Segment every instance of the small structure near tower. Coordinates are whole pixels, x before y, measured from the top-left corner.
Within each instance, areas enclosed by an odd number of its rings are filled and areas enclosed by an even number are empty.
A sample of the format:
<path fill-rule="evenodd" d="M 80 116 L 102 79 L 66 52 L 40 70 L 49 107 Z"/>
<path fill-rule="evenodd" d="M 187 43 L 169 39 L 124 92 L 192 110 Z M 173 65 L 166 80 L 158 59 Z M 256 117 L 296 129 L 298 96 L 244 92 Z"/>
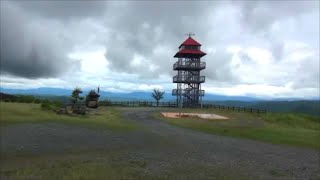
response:
<path fill-rule="evenodd" d="M 172 89 L 172 95 L 177 96 L 177 105 L 181 107 L 199 107 L 202 103 L 202 96 L 204 96 L 204 90 L 201 90 L 201 83 L 205 83 L 205 76 L 201 76 L 200 73 L 201 70 L 205 69 L 207 63 L 201 62 L 201 58 L 207 54 L 200 50 L 201 44 L 195 40 L 191 36 L 195 34 L 190 33 L 186 35 L 190 36 L 179 46 L 179 51 L 173 56 L 179 60 L 173 65 L 173 70 L 179 71 L 177 75 L 173 77 L 173 83 L 177 83 L 177 89 Z"/>

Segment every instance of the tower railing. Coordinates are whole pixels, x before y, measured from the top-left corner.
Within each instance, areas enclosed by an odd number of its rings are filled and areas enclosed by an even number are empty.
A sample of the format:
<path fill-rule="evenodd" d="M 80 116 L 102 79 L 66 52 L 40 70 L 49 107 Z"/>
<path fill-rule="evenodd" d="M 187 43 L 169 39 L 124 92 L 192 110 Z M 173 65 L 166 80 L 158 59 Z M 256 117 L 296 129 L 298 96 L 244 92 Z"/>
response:
<path fill-rule="evenodd" d="M 189 61 L 191 62 L 182 61 L 178 61 L 173 65 L 173 69 L 175 70 L 184 69 L 194 69 L 201 70 L 206 68 L 206 62 L 193 62 Z"/>
<path fill-rule="evenodd" d="M 187 75 L 177 75 L 173 77 L 173 83 L 201 83 L 205 82 L 205 76 L 199 76 L 195 75 L 191 76 Z"/>
<path fill-rule="evenodd" d="M 189 93 L 191 91 L 194 93 L 199 95 L 200 96 L 204 96 L 205 92 L 204 90 L 192 89 L 173 89 L 172 91 L 172 95 L 174 96 L 185 95 Z"/>

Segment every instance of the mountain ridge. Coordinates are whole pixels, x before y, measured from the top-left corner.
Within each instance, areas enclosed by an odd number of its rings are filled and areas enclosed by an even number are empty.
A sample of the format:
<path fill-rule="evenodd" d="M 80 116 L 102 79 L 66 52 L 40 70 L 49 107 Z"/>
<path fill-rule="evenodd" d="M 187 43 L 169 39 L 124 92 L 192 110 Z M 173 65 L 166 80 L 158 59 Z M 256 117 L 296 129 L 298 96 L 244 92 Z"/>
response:
<path fill-rule="evenodd" d="M 4 88 L 0 87 L 0 92 L 11 94 L 31 95 L 46 96 L 70 96 L 72 89 L 57 88 L 45 87 L 40 88 L 20 89 L 14 89 Z M 203 98 L 203 102 L 210 101 L 243 101 L 247 102 L 264 101 L 285 101 L 308 100 L 319 100 L 320 98 L 302 99 L 304 98 L 264 98 L 249 96 L 230 96 L 224 95 L 207 93 Z M 116 92 L 100 91 L 101 99 L 118 100 L 154 100 L 151 96 L 151 92 L 141 91 L 127 92 L 129 93 L 120 92 Z M 163 100 L 166 101 L 173 101 L 177 98 L 171 95 L 171 92 L 165 92 Z M 83 95 L 86 95 L 91 89 L 84 89 Z"/>

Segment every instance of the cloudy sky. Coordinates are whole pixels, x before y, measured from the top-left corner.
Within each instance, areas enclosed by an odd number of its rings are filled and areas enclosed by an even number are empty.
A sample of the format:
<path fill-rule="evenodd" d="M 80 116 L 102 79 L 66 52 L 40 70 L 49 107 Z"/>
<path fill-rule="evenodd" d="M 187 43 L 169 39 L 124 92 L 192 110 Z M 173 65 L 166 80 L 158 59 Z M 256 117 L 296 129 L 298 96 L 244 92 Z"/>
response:
<path fill-rule="evenodd" d="M 306 0 L 282 1 L 226 1 L 159 1 L 155 2 L 147 1 L 69 1 L 65 0 L 57 1 L 25 1 L 17 0 L 5 1 L 1 0 L 0 13 L 1 24 L 0 28 L 1 56 L 1 87 L 22 89 L 40 87 L 56 87 L 72 89 L 76 86 L 87 88 L 96 88 L 99 84 L 102 90 L 120 92 L 141 91 L 149 91 L 155 88 L 160 88 L 169 93 L 175 86 L 172 82 L 172 77 L 175 73 L 172 69 L 172 65 L 177 60 L 172 57 L 177 51 L 180 44 L 187 38 L 186 33 L 191 32 L 195 33 L 194 38 L 202 44 L 202 48 L 207 54 L 203 59 L 207 64 L 207 68 L 203 72 L 206 77 L 206 82 L 203 86 L 207 93 L 234 95 L 247 95 L 263 97 L 319 97 L 319 1 Z"/>

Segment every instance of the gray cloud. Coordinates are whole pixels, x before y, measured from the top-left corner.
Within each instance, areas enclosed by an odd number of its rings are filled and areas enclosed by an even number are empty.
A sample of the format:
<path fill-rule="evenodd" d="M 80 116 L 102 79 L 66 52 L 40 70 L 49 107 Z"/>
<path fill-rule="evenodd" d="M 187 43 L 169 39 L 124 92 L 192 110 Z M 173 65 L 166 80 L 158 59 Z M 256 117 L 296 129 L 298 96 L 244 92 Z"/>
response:
<path fill-rule="evenodd" d="M 52 19 L 65 20 L 77 20 L 80 18 L 85 18 L 93 16 L 98 17 L 103 15 L 107 7 L 106 1 L 95 0 L 91 1 L 64 0 L 59 1 L 45 0 L 30 0 L 24 1 L 18 0 L 14 0 L 20 8 L 26 10 L 32 14 L 46 18 Z"/>
<path fill-rule="evenodd" d="M 318 88 L 318 92 L 320 93 L 319 89 L 320 87 L 320 78 L 319 80 L 320 74 L 320 64 L 319 59 L 317 59 L 308 57 L 304 59 L 304 60 L 291 75 L 290 78 L 292 80 L 293 84 L 293 88 L 297 89 L 302 88 Z M 319 53 L 318 56 L 319 58 Z"/>
<path fill-rule="evenodd" d="M 186 37 L 182 35 L 189 31 L 196 32 L 196 37 L 203 45 L 204 50 L 209 47 L 219 48 L 220 50 L 225 51 L 225 47 L 234 43 L 243 44 L 248 46 L 252 45 L 268 49 L 272 52 L 275 59 L 279 61 L 283 58 L 284 48 L 284 43 L 281 38 L 271 32 L 271 27 L 274 23 L 292 16 L 295 17 L 306 12 L 311 11 L 316 9 L 317 3 L 285 2 L 285 1 L 277 3 L 266 1 L 227 1 L 222 3 L 212 2 L 203 3 L 193 2 L 175 2 L 170 4 L 163 2 L 150 2 L 128 3 L 124 4 L 121 8 L 126 9 L 126 13 L 116 17 L 106 20 L 106 24 L 113 29 L 111 35 L 113 38 L 106 45 L 107 52 L 106 57 L 110 62 L 113 69 L 120 71 L 139 74 L 143 76 L 150 74 L 150 70 L 147 65 L 142 68 L 138 72 L 130 64 L 136 54 L 143 56 L 147 60 L 147 64 L 159 66 L 159 70 L 153 73 L 152 79 L 157 75 L 164 74 L 168 74 L 172 75 L 172 65 L 175 60 L 172 57 L 180 44 Z M 226 64 L 226 62 L 231 62 L 231 56 L 215 57 L 220 55 L 212 55 L 208 54 L 204 59 L 208 59 L 208 62 L 214 62 L 214 66 L 207 66 L 211 68 L 206 73 L 211 79 L 219 81 L 227 81 L 225 80 L 237 81 L 237 77 L 232 74 L 231 66 Z M 162 54 L 153 51 L 159 46 L 165 46 L 168 52 Z M 120 10 L 116 8 L 108 12 L 108 17 Z M 224 68 L 222 73 L 218 75 L 222 67 Z M 220 52 L 220 54 L 225 54 L 228 52 Z"/>
<path fill-rule="evenodd" d="M 106 24 L 114 28 L 110 36 L 113 37 L 107 44 L 106 58 L 110 61 L 112 68 L 116 70 L 130 73 L 134 72 L 142 75 L 151 73 L 155 76 L 159 76 L 161 74 L 172 74 L 173 55 L 177 51 L 178 47 L 186 37 L 184 33 L 191 31 L 204 36 L 209 32 L 205 29 L 199 28 L 207 16 L 207 11 L 213 4 L 202 3 L 192 2 L 173 2 L 169 5 L 165 2 L 130 2 L 121 7 L 126 10 L 126 13 L 111 19 L 106 18 Z M 146 61 L 145 63 L 159 67 L 156 71 L 152 71 L 147 67 L 139 69 L 137 72 L 130 64 L 133 60 L 135 55 L 139 55 L 144 57 Z M 108 17 L 116 12 L 110 11 L 108 13 Z M 164 52 L 156 51 L 164 47 Z M 119 11 L 119 9 L 115 9 L 115 11 Z"/>
<path fill-rule="evenodd" d="M 279 39 L 285 39 L 290 35 L 302 41 L 308 41 L 311 45 L 319 46 L 319 38 L 312 38 L 319 35 L 319 10 L 320 8 L 319 1 L 314 0 L 300 1 L 289 1 L 285 0 L 275 1 L 267 1 L 263 0 L 259 1 L 234 1 L 239 6 L 241 27 L 255 36 L 262 37 L 269 45 L 268 49 L 272 52 L 275 59 L 279 61 L 283 58 L 284 48 L 284 42 Z M 277 31 L 272 33 L 272 25 L 278 25 L 282 32 Z M 302 24 L 297 24 L 297 19 L 301 23 L 301 18 L 309 19 Z M 281 21 L 285 21 L 285 23 L 277 24 Z M 314 28 L 306 28 L 312 26 Z M 306 15 L 311 17 L 304 17 Z"/>
<path fill-rule="evenodd" d="M 319 1 L 312 0 L 302 1 L 289 1 L 285 0 L 275 1 L 259 0 L 261 1 L 234 1 L 240 8 L 241 14 L 241 18 L 244 26 L 250 28 L 254 32 L 260 31 L 265 32 L 275 21 L 290 17 L 296 17 L 304 13 L 319 9 Z"/>
<path fill-rule="evenodd" d="M 49 77 L 56 77 L 66 71 L 79 66 L 76 62 L 70 62 L 67 58 L 67 43 L 63 41 L 63 34 L 58 30 L 64 26 L 56 27 L 61 24 L 49 24 L 45 21 L 38 20 L 37 22 L 35 17 L 30 16 L 12 2 L 1 1 L 1 17 L 0 15 L 1 23 L 0 29 L 1 57 L 1 73 L 8 74 L 30 78 Z"/>
<path fill-rule="evenodd" d="M 75 70 L 78 66 L 73 66 L 71 61 L 67 58 L 67 54 L 76 50 L 79 54 L 94 51 L 102 46 L 106 48 L 105 57 L 109 63 L 108 67 L 111 74 L 117 72 L 131 75 L 145 82 L 159 79 L 160 75 L 166 75 L 173 76 L 172 64 L 176 61 L 173 57 L 179 46 L 186 38 L 184 34 L 191 31 L 196 34 L 195 39 L 203 44 L 202 49 L 209 54 L 203 58 L 207 63 L 207 68 L 203 73 L 207 76 L 208 82 L 238 84 L 247 82 L 239 72 L 254 69 L 260 61 L 251 57 L 243 51 L 237 54 L 241 61 L 235 63 L 232 58 L 234 54 L 230 53 L 227 49 L 231 46 L 243 48 L 254 47 L 271 51 L 274 60 L 269 67 L 277 67 L 281 70 L 288 68 L 287 72 L 279 73 L 279 77 L 270 75 L 267 68 L 262 72 L 258 82 L 253 78 L 247 81 L 251 83 L 261 83 L 282 85 L 287 81 L 293 81 L 295 87 L 300 88 L 299 83 L 311 87 L 316 87 L 316 82 L 319 71 L 316 67 L 319 58 L 318 54 L 297 62 L 288 62 L 288 56 L 287 45 L 294 41 L 306 44 L 309 49 L 319 49 L 319 1 L 210 1 L 206 2 L 180 1 L 167 2 L 163 1 L 122 1 L 118 2 L 106 1 L 45 1 L 22 1 L 18 0 L 11 2 L 1 1 L 1 72 L 29 78 L 46 77 L 57 77 L 64 72 Z M 313 72 L 297 77 L 292 74 L 311 71 Z M 245 77 L 255 77 L 254 73 Z M 290 68 L 281 66 L 290 65 Z M 308 64 L 302 64 L 308 60 Z"/>
<path fill-rule="evenodd" d="M 277 42 L 275 42 L 271 43 L 271 49 L 270 49 L 273 54 L 274 59 L 278 61 L 281 60 L 282 60 L 284 52 L 284 43 L 279 41 Z"/>
<path fill-rule="evenodd" d="M 233 54 L 228 52 L 225 51 L 227 50 L 221 49 L 217 49 L 214 53 L 208 54 L 207 60 L 206 63 L 207 66 L 203 73 L 207 78 L 208 79 L 214 81 L 228 82 L 232 84 L 233 83 L 239 80 L 236 74 L 234 74 L 233 69 L 236 68 L 231 63 L 232 58 Z"/>

